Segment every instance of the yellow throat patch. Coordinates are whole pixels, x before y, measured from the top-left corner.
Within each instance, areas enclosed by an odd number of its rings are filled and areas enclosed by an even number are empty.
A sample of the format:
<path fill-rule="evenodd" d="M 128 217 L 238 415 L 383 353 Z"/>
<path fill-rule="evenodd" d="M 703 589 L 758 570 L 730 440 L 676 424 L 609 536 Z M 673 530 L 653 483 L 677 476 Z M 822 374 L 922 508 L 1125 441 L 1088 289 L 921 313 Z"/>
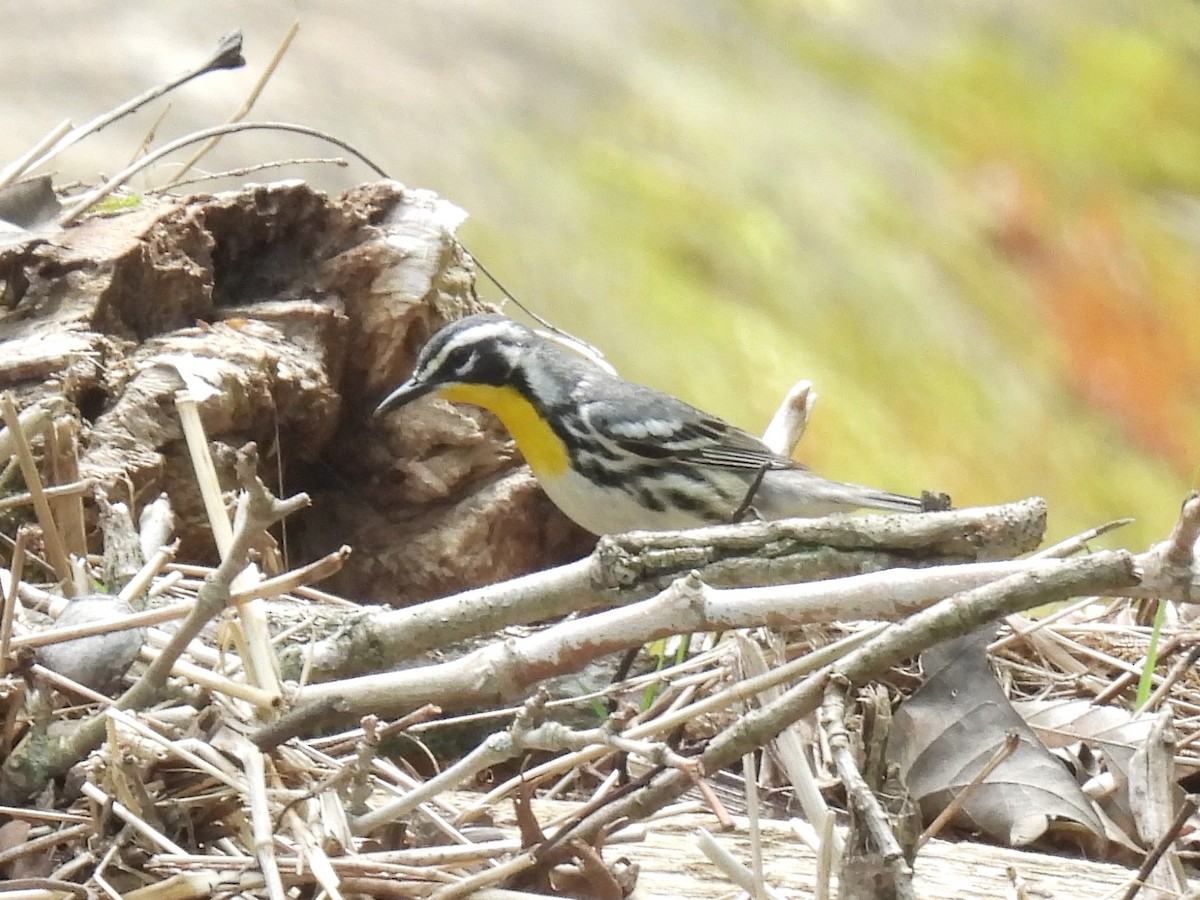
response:
<path fill-rule="evenodd" d="M 569 468 L 569 458 L 564 444 L 540 416 L 532 405 L 517 391 L 509 387 L 461 384 L 447 386 L 434 392 L 435 396 L 453 402 L 466 403 L 482 407 L 496 415 L 513 438 L 534 473 L 539 479 L 561 475 Z"/>

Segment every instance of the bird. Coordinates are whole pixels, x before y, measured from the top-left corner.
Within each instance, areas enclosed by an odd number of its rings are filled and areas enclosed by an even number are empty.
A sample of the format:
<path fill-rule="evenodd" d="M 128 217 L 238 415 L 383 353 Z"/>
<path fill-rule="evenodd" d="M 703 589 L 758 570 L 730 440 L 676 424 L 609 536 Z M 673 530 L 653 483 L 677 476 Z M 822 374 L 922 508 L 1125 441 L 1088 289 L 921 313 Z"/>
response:
<path fill-rule="evenodd" d="M 545 493 L 566 516 L 594 535 L 671 530 L 734 522 L 751 512 L 764 519 L 817 516 L 862 508 L 915 513 L 929 507 L 927 500 L 826 479 L 771 449 L 756 437 L 669 394 L 624 379 L 509 317 L 477 312 L 437 329 L 418 354 L 411 376 L 382 399 L 373 413 L 380 417 L 426 395 L 491 411 L 508 431 Z"/>

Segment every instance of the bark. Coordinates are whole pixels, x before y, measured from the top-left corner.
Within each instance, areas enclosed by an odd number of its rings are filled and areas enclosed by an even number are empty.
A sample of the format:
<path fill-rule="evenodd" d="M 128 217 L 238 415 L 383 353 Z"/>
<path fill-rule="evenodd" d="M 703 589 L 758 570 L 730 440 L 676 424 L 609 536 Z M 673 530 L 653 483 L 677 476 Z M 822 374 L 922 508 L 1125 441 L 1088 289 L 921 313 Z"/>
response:
<path fill-rule="evenodd" d="M 367 184 L 332 199 L 297 181 L 179 200 L 143 198 L 125 213 L 93 216 L 48 238 L 32 238 L 0 248 L 0 390 L 11 390 L 22 408 L 42 401 L 58 416 L 82 419 L 80 475 L 135 511 L 165 491 L 176 509 L 182 558 L 212 564 L 216 559 L 174 405 L 174 393 L 187 385 L 197 401 L 224 487 L 233 488 L 233 449 L 251 440 L 263 448 L 264 478 L 282 477 L 281 493 L 310 492 L 314 510 L 288 525 L 287 545 L 293 566 L 349 543 L 356 551 L 333 587 L 363 599 L 408 603 L 549 566 L 587 551 L 588 540 L 553 508 L 519 464 L 499 426 L 488 415 L 433 402 L 380 422 L 369 417 L 375 402 L 409 372 L 416 352 L 431 332 L 451 318 L 483 308 L 475 295 L 472 270 L 453 233 L 463 213 L 429 192 L 409 190 L 394 182 Z"/>

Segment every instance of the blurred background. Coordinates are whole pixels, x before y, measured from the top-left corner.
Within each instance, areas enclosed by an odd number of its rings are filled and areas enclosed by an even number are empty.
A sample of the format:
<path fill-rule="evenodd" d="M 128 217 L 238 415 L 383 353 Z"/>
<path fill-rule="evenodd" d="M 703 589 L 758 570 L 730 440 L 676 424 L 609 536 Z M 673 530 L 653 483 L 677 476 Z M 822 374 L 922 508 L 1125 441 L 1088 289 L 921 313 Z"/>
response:
<path fill-rule="evenodd" d="M 1122 515 L 1138 521 L 1104 542 L 1138 549 L 1165 534 L 1196 475 L 1200 426 L 1200 6 L 1180 0 L 1048 4 L 1035 0 L 923 3 L 912 0 L 695 0 L 660 4 L 625 0 L 420 0 L 349 2 L 66 0 L 37 5 L 0 0 L 0 164 L 17 156 L 64 118 L 83 122 L 203 58 L 225 31 L 244 30 L 246 69 L 210 74 L 81 144 L 55 162 L 56 180 L 95 179 L 125 166 L 154 125 L 157 143 L 225 120 L 239 106 L 294 20 L 301 30 L 249 119 L 290 121 L 323 129 L 353 144 L 408 186 L 432 188 L 468 211 L 462 240 L 517 296 L 549 319 L 601 348 L 625 376 L 664 389 L 759 433 L 794 380 L 811 378 L 821 398 L 797 456 L 827 476 L 900 491 L 944 490 L 961 506 L 1046 496 L 1056 539 Z M 271 159 L 338 155 L 331 147 L 293 134 L 230 137 L 202 165 L 213 172 Z M 255 178 L 303 177 L 333 191 L 374 176 L 354 162 L 347 169 L 304 165 Z M 181 159 L 165 161 L 132 185 L 141 190 L 167 182 Z M 497 301 L 499 293 L 481 278 L 480 295 Z"/>

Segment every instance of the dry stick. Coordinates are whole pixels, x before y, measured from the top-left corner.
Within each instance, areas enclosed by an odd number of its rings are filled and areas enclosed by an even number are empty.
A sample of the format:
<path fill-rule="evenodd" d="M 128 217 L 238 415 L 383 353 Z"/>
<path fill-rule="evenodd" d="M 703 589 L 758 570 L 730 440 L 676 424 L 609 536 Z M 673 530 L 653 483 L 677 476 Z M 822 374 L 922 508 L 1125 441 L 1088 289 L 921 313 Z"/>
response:
<path fill-rule="evenodd" d="M 1166 698 L 1174 684 L 1184 676 L 1192 671 L 1197 659 L 1200 659 L 1200 644 L 1193 644 L 1181 658 L 1176 661 L 1156 689 L 1147 699 L 1141 710 L 1147 711 L 1156 709 L 1161 702 Z"/>
<path fill-rule="evenodd" d="M 350 163 L 342 157 L 294 157 L 296 158 L 280 159 L 208 173 L 172 183 L 169 187 L 175 189 L 192 186 L 210 181 L 246 177 L 263 171 L 291 166 L 295 167 L 329 165 L 345 169 Z"/>
<path fill-rule="evenodd" d="M 756 900 L 767 898 L 771 900 L 781 900 L 782 895 L 769 887 L 761 880 L 761 873 L 748 868 L 714 838 L 712 834 L 705 829 L 699 828 L 694 836 L 697 846 L 713 865 L 735 885 Z"/>
<path fill-rule="evenodd" d="M 20 581 L 24 573 L 25 545 L 28 539 L 28 531 L 24 526 L 17 531 L 8 583 L 4 598 L 3 612 L 0 621 L 0 675 L 7 672 L 11 648 L 12 634 Z"/>
<path fill-rule="evenodd" d="M 11 639 L 11 647 L 15 649 L 23 647 L 36 648 L 100 634 L 106 634 L 151 625 L 155 625 L 181 618 L 189 613 L 193 604 L 189 601 L 104 620 L 76 625 L 50 628 Z"/>
<path fill-rule="evenodd" d="M 337 550 L 313 562 L 273 577 L 265 579 L 247 587 L 234 590 L 231 594 L 231 603 L 240 604 L 255 598 L 273 597 L 292 592 L 305 584 L 329 578 L 341 570 L 352 551 L 349 546 L 344 545 Z"/>
<path fill-rule="evenodd" d="M 50 404 L 42 402 L 32 404 L 19 414 L 20 430 L 24 433 L 36 433 L 44 429 L 51 421 L 53 417 L 53 411 Z M 0 459 L 5 459 L 16 454 L 16 448 L 12 430 L 8 428 L 0 428 Z"/>
<path fill-rule="evenodd" d="M 233 536 L 207 439 L 197 406 L 189 390 L 182 390 L 175 393 L 176 406 L 211 530 L 219 552 L 223 555 L 228 552 Z M 250 599 L 237 606 L 237 626 L 244 638 L 247 652 L 243 654 L 246 678 L 252 684 L 274 697 L 282 697 L 277 663 L 270 641 L 265 612 L 260 601 Z M 231 592 L 248 590 L 262 579 L 257 566 L 251 562 L 231 582 Z"/>
<path fill-rule="evenodd" d="M 1022 577 L 1048 577 L 1071 568 L 1072 562 L 1055 561 L 969 564 L 926 569 L 896 569 L 814 583 L 748 588 L 713 589 L 691 576 L 680 579 L 654 598 L 556 625 L 529 636 L 485 646 L 468 656 L 443 663 L 311 685 L 298 694 L 298 708 L 288 716 L 290 728 L 309 728 L 329 710 L 324 701 L 332 700 L 344 715 L 369 713 L 391 715 L 405 712 L 420 703 L 431 702 L 447 707 L 502 700 L 553 674 L 577 669 L 581 652 L 591 658 L 680 633 L 748 627 L 768 622 L 811 622 L 845 618 L 895 618 L 924 607 L 938 597 L 999 580 L 1016 573 Z"/>
<path fill-rule="evenodd" d="M 241 67 L 246 63 L 241 54 L 242 38 L 240 32 L 235 32 L 221 38 L 212 54 L 200 64 L 96 117 L 84 125 L 76 128 L 56 142 L 53 147 L 26 168 L 33 169 L 44 164 L 83 138 L 98 131 L 195 78 L 212 71 Z"/>
<path fill-rule="evenodd" d="M 1192 491 L 1184 502 L 1175 525 L 1167 539 L 1139 556 L 1139 562 L 1145 569 L 1144 581 L 1152 599 L 1174 599 L 1196 603 L 1199 599 L 1194 568 L 1196 543 L 1200 535 L 1200 492 Z"/>
<path fill-rule="evenodd" d="M 36 515 L 43 532 L 43 538 L 49 559 L 58 581 L 66 588 L 70 583 L 71 571 L 70 562 L 44 492 L 41 479 L 34 459 L 20 422 L 20 418 L 11 392 L 5 392 L 0 401 L 0 409 L 11 436 L 22 473 L 31 494 Z"/>
<path fill-rule="evenodd" d="M 1020 616 L 1009 617 L 1010 633 L 990 643 L 986 649 L 988 654 L 992 655 L 1019 639 L 1033 635 L 1061 619 L 1073 614 L 1091 603 L 1095 602 L 1095 598 L 1088 597 L 1057 609 L 1043 618 L 1032 620 Z M 1041 554 L 1035 555 L 1040 558 Z"/>
<path fill-rule="evenodd" d="M 55 846 L 90 836 L 95 830 L 89 819 L 86 823 L 72 825 L 8 848 L 0 852 L 0 867 L 8 866 L 25 856 L 38 855 Z M 16 814 L 22 817 L 26 814 L 17 809 Z"/>
<path fill-rule="evenodd" d="M 50 822 L 65 824 L 90 824 L 92 820 L 87 816 L 55 810 L 41 809 L 36 809 L 26 806 L 20 807 L 0 805 L 0 815 L 15 819 Z"/>
<path fill-rule="evenodd" d="M 0 734 L 0 758 L 7 758 L 10 754 L 11 748 L 15 745 L 18 732 L 18 722 L 23 721 L 26 702 L 27 687 L 25 680 L 21 678 L 15 685 L 7 699 L 8 708 L 4 717 L 3 730 Z"/>
<path fill-rule="evenodd" d="M 182 659 L 176 659 L 170 674 L 185 679 L 206 690 L 222 694 L 234 699 L 242 700 L 263 711 L 275 709 L 279 702 L 279 697 L 244 681 L 237 681 L 196 664 Z M 143 646 L 140 654 L 143 659 L 152 662 L 159 658 L 164 648 L 170 644 L 172 635 L 152 627 L 148 635 L 148 643 Z M 196 646 L 187 647 L 188 653 L 194 653 Z"/>
<path fill-rule="evenodd" d="M 890 871 L 892 883 L 888 886 L 898 900 L 914 900 L 912 881 L 912 869 L 888 821 L 887 814 L 861 773 L 854 758 L 845 724 L 845 712 L 853 684 L 843 675 L 834 671 L 830 676 L 825 686 L 821 710 L 820 723 L 826 734 L 834 765 L 846 791 L 848 804 L 853 811 L 858 826 L 866 830 L 871 839 L 872 849 L 879 854 L 886 869 Z"/>
<path fill-rule="evenodd" d="M 299 22 L 295 21 L 289 29 L 279 46 L 242 105 L 226 123 L 230 124 L 241 121 L 250 111 L 286 53 L 299 30 Z M 189 171 L 220 142 L 221 136 L 213 137 L 203 145 L 186 161 L 175 175 L 166 182 L 165 189 L 178 185 L 185 174 Z"/>
<path fill-rule="evenodd" d="M 1140 891 L 1152 871 L 1170 846 L 1178 837 L 1185 823 L 1197 809 L 1198 797 L 1194 794 L 1188 794 L 1173 821 L 1140 866 L 1132 882 L 1120 899 L 1123 900 L 1133 900 Z"/>
<path fill-rule="evenodd" d="M 1095 695 L 1091 702 L 1096 706 L 1103 706 L 1108 704 L 1117 696 L 1133 685 L 1139 680 L 1142 668 L 1147 664 L 1144 655 L 1130 670 L 1123 672 L 1111 681 L 1105 688 Z M 1172 636 L 1159 650 L 1157 656 L 1159 663 L 1164 662 L 1179 652 L 1186 644 L 1177 636 Z M 1177 677 L 1169 672 L 1164 681 L 1168 685 Z M 1157 697 L 1162 691 L 1162 684 L 1152 697 Z"/>
<path fill-rule="evenodd" d="M 762 837 L 759 818 L 760 808 L 758 785 L 758 774 L 755 754 L 751 752 L 743 755 L 743 764 L 744 784 L 747 804 L 748 832 L 752 862 L 751 870 L 753 886 L 750 893 L 757 900 L 768 892 L 764 874 L 762 847 Z"/>
<path fill-rule="evenodd" d="M 783 729 L 773 742 L 773 747 L 807 819 L 818 833 L 826 829 L 827 824 L 835 818 L 818 785 L 801 738 L 796 729 Z M 737 644 L 744 666 L 750 674 L 757 675 L 770 671 L 770 667 L 759 645 L 740 636 Z M 832 845 L 829 849 L 832 856 L 840 859 L 844 850 L 844 842 L 841 835 L 835 831 Z M 760 703 L 778 698 L 781 688 L 773 687 L 763 692 L 756 699 Z"/>
<path fill-rule="evenodd" d="M 1031 642 L 1038 640 L 1033 636 L 1054 622 L 1073 613 L 1091 602 L 1093 598 L 1086 598 L 1061 608 L 1048 615 L 1032 621 L 1020 616 L 1009 617 L 1007 621 L 1010 630 L 1008 634 L 990 643 L 987 648 L 987 654 L 996 654 L 999 650 L 1021 638 L 1029 637 Z M 1133 522 L 1134 518 L 1122 518 L 1091 528 L 1051 546 L 1029 555 L 1029 559 L 1065 558 L 1085 549 L 1088 543 L 1096 538 Z"/>
<path fill-rule="evenodd" d="M 69 119 L 63 121 L 42 138 L 31 148 L 3 169 L 0 173 L 0 191 L 13 182 L 29 169 L 33 160 L 43 154 L 51 146 L 71 130 L 71 124 Z"/>
<path fill-rule="evenodd" d="M 175 756 L 204 773 L 209 777 L 224 784 L 237 792 L 243 791 L 243 785 L 233 777 L 186 748 L 182 742 L 169 740 L 131 714 L 111 708 L 105 713 L 113 722 L 134 732 L 144 739 L 160 747 L 168 754 Z"/>
<path fill-rule="evenodd" d="M 955 557 L 976 555 L 980 543 L 1005 555 L 1023 552 L 1026 534 L 1039 541 L 1045 506 L 1035 499 L 995 507 L 911 516 L 864 516 L 748 523 L 667 533 L 640 532 L 601 538 L 590 557 L 566 565 L 399 610 L 367 612 L 352 633 L 319 641 L 318 649 L 325 658 L 342 659 L 360 645 L 371 654 L 391 660 L 407 659 L 451 643 L 513 625 L 564 617 L 568 614 L 630 603 L 656 594 L 667 581 L 696 567 L 707 582 L 744 583 L 813 581 L 832 578 L 828 565 L 816 565 L 807 550 L 814 545 L 833 548 L 821 557 L 839 558 L 838 549 L 869 555 L 878 549 L 881 562 L 895 559 L 888 552 L 939 553 Z M 1019 562 L 988 563 L 991 581 L 1027 564 Z M 773 547 L 784 558 L 760 559 L 763 546 Z M 316 681 L 326 681 L 338 672 L 317 667 Z M 939 597 L 966 587 L 958 584 L 934 595 Z"/>
<path fill-rule="evenodd" d="M 46 444 L 45 465 L 48 479 L 56 484 L 70 484 L 79 482 L 78 435 L 79 421 L 72 416 L 60 415 L 52 419 L 45 432 Z M 72 492 L 60 498 L 44 490 L 44 494 L 52 501 L 50 507 L 54 513 L 64 540 L 64 545 L 70 555 L 81 558 L 87 555 L 85 516 L 80 493 Z"/>
<path fill-rule="evenodd" d="M 1192 491 L 1184 504 L 1177 522 L 1167 540 L 1166 562 L 1190 574 L 1195 561 L 1195 550 L 1197 542 L 1200 538 L 1200 493 Z"/>
<path fill-rule="evenodd" d="M 1083 559 L 1066 561 L 1054 575 L 1039 577 L 1020 572 L 997 582 L 956 595 L 896 625 L 836 663 L 832 668 L 856 684 L 878 675 L 936 643 L 971 631 L 1003 615 L 1086 593 L 1097 593 L 1136 584 L 1138 577 L 1133 557 L 1126 551 L 1100 553 Z M 698 759 L 707 775 L 732 763 L 745 752 L 766 742 L 788 725 L 818 708 L 829 669 L 809 676 L 774 701 L 745 715 L 733 726 L 715 737 Z M 617 819 L 641 820 L 680 796 L 690 788 L 690 779 L 680 771 L 668 770 L 657 775 L 651 783 L 581 822 L 575 835 L 588 842 Z"/>
<path fill-rule="evenodd" d="M 249 798 L 254 853 L 259 863 L 259 868 L 266 880 L 268 895 L 272 900 L 283 900 L 286 896 L 274 848 L 274 829 L 267 794 L 264 754 L 250 744 L 244 736 L 238 735 L 235 745 L 241 756 L 247 780 L 247 791 Z"/>
<path fill-rule="evenodd" d="M 883 626 L 876 626 L 862 634 L 850 635 L 763 674 L 739 681 L 720 693 L 707 696 L 693 704 L 627 730 L 626 736 L 640 738 L 671 730 L 683 724 L 717 712 L 739 701 L 747 700 L 777 684 L 805 675 L 836 660 L 883 630 Z M 460 814 L 465 818 L 485 809 L 525 781 L 531 781 L 590 762 L 608 752 L 609 748 L 603 747 L 566 755 L 542 764 L 497 786 Z"/>
<path fill-rule="evenodd" d="M 1041 559 L 1046 558 L 1064 558 L 1075 554 L 1086 548 L 1087 544 L 1099 537 L 1136 521 L 1134 517 L 1127 517 L 1114 520 L 1091 528 L 1032 554 L 1029 558 Z"/>
<path fill-rule="evenodd" d="M 510 729 L 492 734 L 466 757 L 397 799 L 356 819 L 353 824 L 354 833 L 366 834 L 382 825 L 408 814 L 411 810 L 442 792 L 456 786 L 479 772 L 532 750 L 585 750 L 598 745 L 641 756 L 652 765 L 665 765 L 691 771 L 695 768 L 689 759 L 676 755 L 667 745 L 634 741 L 603 727 L 587 730 L 574 730 L 552 720 L 532 728 L 528 724 L 535 710 L 544 706 L 545 697 L 534 697 L 523 707 Z"/>
<path fill-rule="evenodd" d="M 99 788 L 90 782 L 84 782 L 80 789 L 83 794 L 102 806 L 109 806 L 113 814 L 153 843 L 173 853 L 185 853 L 183 849 L 152 827 L 143 819 L 122 804 L 112 799 Z"/>
<path fill-rule="evenodd" d="M 274 130 L 301 134 L 318 138 L 337 146 L 361 161 L 382 178 L 388 178 L 387 173 L 349 143 L 314 128 L 283 122 L 243 122 L 230 125 L 215 126 L 198 131 L 165 145 L 122 170 L 103 184 L 84 195 L 61 215 L 56 222 L 64 228 L 81 216 L 87 209 L 124 184 L 137 173 L 157 162 L 162 158 L 182 148 L 218 135 L 254 130 Z"/>
<path fill-rule="evenodd" d="M 300 493 L 286 500 L 274 499 L 253 472 L 257 453 L 252 443 L 239 452 L 239 477 L 244 487 L 235 515 L 234 539 L 229 551 L 198 592 L 192 610 L 171 637 L 167 645 L 136 682 L 115 702 L 118 709 L 141 709 L 158 699 L 176 662 L 191 642 L 228 604 L 232 580 L 244 568 L 252 545 L 266 529 L 284 517 L 308 505 L 308 496 Z M 36 793 L 52 778 L 59 776 L 104 740 L 107 717 L 98 713 L 80 722 L 76 729 L 59 741 L 41 744 L 35 749 L 22 744 L 6 760 L 4 773 L 9 782 L 4 785 L 5 793 Z M 24 765 L 26 756 L 38 753 L 38 773 L 24 783 L 12 783 L 14 771 Z"/>
<path fill-rule="evenodd" d="M 74 694 L 89 703 L 99 704 L 102 708 L 109 707 L 114 702 L 111 698 L 39 664 L 34 664 L 31 668 L 31 673 L 53 685 L 62 694 Z"/>
<path fill-rule="evenodd" d="M 163 108 L 156 119 L 152 122 L 147 132 L 130 158 L 129 163 L 136 161 L 139 157 L 146 153 L 150 145 L 154 142 L 158 129 L 169 113 L 172 107 L 168 102 Z"/>
<path fill-rule="evenodd" d="M 118 599 L 133 604 L 136 599 L 147 593 L 153 581 L 160 573 L 164 567 L 172 561 L 179 546 L 179 541 L 177 540 L 169 544 L 160 546 L 146 561 L 142 567 L 118 593 Z"/>
<path fill-rule="evenodd" d="M 73 483 L 43 488 L 43 494 L 48 498 L 55 498 L 81 496 L 91 491 L 95 482 L 89 479 L 85 479 Z M 27 492 L 11 495 L 0 500 L 0 510 L 12 508 L 29 504 L 33 502 L 33 495 Z"/>
<path fill-rule="evenodd" d="M 501 881 L 513 877 L 534 866 L 536 861 L 530 852 L 523 852 L 493 867 L 467 876 L 428 895 L 429 900 L 456 900 L 467 897 L 487 897 L 483 890 Z M 507 891 L 500 896 L 508 898 L 513 896 Z M 520 897 L 520 893 L 515 894 Z"/>
<path fill-rule="evenodd" d="M 931 839 L 935 837 L 946 824 L 957 814 L 971 794 L 996 768 L 1016 750 L 1020 742 L 1020 737 L 1017 732 L 1011 731 L 1006 734 L 1005 741 L 972 779 L 919 835 L 914 849 L 918 850 Z"/>

